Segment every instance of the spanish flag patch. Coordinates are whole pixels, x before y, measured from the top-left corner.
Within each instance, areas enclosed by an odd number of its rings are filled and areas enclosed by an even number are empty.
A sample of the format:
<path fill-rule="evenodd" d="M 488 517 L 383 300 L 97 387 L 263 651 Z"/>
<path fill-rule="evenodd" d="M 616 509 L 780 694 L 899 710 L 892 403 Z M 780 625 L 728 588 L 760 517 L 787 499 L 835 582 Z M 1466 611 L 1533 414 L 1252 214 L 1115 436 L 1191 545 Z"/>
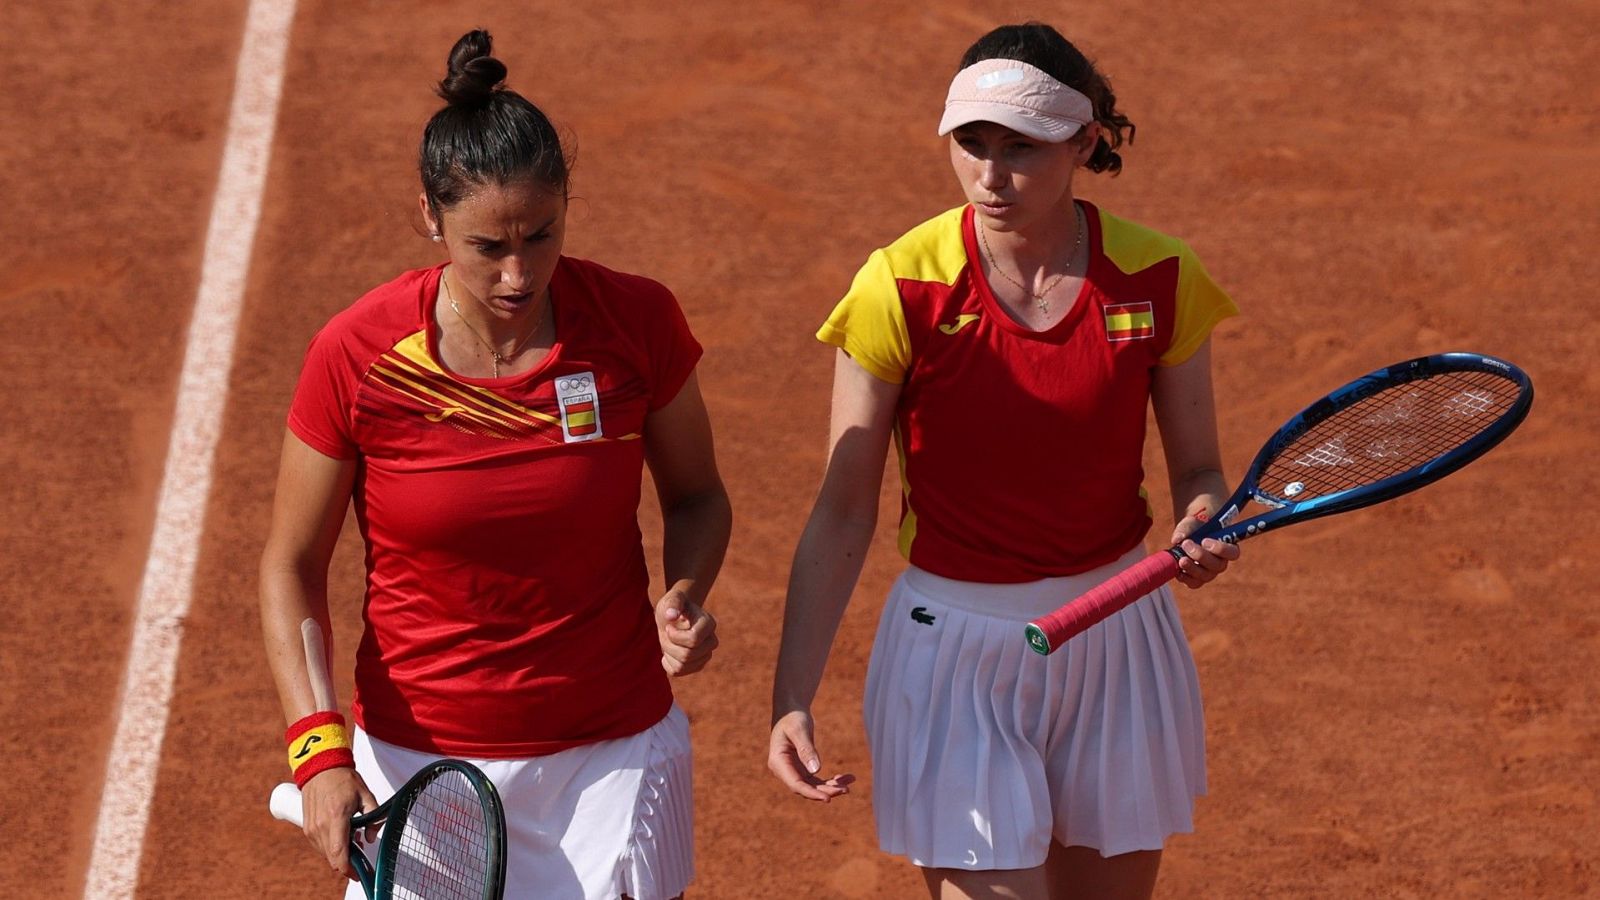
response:
<path fill-rule="evenodd" d="M 603 436 L 600 416 L 597 380 L 591 371 L 558 376 L 555 380 L 557 398 L 561 413 L 561 421 L 564 439 L 568 443 L 594 440 Z"/>
<path fill-rule="evenodd" d="M 1112 342 L 1126 341 L 1150 338 L 1154 336 L 1155 323 L 1152 304 L 1149 300 L 1129 303 L 1111 304 L 1104 307 L 1105 324 L 1108 340 Z"/>
<path fill-rule="evenodd" d="M 596 432 L 598 427 L 595 412 L 595 403 L 590 402 L 576 402 L 568 404 L 565 408 L 567 429 L 572 436 L 585 436 Z"/>

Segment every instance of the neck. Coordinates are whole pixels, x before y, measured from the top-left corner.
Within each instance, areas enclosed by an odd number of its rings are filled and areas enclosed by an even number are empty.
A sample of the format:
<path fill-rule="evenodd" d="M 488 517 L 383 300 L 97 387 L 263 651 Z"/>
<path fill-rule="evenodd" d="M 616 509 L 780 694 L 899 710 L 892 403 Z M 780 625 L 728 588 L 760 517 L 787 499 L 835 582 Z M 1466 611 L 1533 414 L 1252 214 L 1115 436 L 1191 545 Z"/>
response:
<path fill-rule="evenodd" d="M 530 330 L 540 327 L 543 312 L 548 302 L 548 289 L 525 308 L 505 316 L 490 308 L 485 301 L 467 291 L 453 275 L 453 267 L 447 267 L 441 277 L 442 284 L 441 297 L 448 316 L 459 316 L 480 339 L 486 340 L 502 353 L 511 351 L 528 341 Z"/>
<path fill-rule="evenodd" d="M 1077 256 L 1088 239 L 1086 218 L 1078 213 L 1074 199 L 1070 195 L 1049 214 L 1021 228 L 1003 232 L 986 229 L 982 235 L 999 264 L 1009 264 L 1020 272 L 1061 271 Z M 981 220 L 977 224 L 979 228 L 985 228 Z"/>

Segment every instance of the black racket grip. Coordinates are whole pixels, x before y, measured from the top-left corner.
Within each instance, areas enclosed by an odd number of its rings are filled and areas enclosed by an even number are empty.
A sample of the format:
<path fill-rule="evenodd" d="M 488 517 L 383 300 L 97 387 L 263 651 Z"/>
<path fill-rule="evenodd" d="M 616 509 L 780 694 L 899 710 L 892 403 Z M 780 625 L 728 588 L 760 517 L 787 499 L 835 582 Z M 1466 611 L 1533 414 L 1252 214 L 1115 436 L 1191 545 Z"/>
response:
<path fill-rule="evenodd" d="M 1027 639 L 1031 648 L 1044 656 L 1052 653 L 1068 640 L 1176 577 L 1179 573 L 1179 563 L 1170 551 L 1164 550 L 1151 555 L 1051 613 L 1034 620 L 1026 628 Z"/>

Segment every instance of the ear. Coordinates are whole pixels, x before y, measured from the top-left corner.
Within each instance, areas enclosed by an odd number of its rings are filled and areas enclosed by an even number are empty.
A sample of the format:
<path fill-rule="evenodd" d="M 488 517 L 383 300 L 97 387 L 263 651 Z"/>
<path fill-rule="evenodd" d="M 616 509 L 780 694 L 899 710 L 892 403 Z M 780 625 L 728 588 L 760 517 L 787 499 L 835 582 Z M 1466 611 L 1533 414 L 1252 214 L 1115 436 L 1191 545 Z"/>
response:
<path fill-rule="evenodd" d="M 424 223 L 432 240 L 437 242 L 442 240 L 442 221 L 435 215 L 427 196 L 426 192 L 419 192 L 418 201 Z"/>
<path fill-rule="evenodd" d="M 1075 135 L 1071 139 L 1075 145 L 1075 164 L 1080 167 L 1087 164 L 1099 142 L 1102 134 L 1102 125 L 1096 121 L 1087 124 Z"/>

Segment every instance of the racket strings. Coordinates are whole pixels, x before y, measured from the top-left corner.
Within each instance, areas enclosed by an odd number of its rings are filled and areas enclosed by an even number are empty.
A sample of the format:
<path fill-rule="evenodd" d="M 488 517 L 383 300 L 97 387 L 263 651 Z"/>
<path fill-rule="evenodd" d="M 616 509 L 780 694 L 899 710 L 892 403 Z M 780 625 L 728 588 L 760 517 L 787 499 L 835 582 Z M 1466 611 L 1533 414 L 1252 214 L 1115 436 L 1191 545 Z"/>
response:
<path fill-rule="evenodd" d="M 1259 484 L 1267 494 L 1289 500 L 1302 501 L 1377 482 L 1427 464 L 1472 440 L 1512 409 L 1521 392 L 1517 382 L 1492 372 L 1452 371 L 1391 386 L 1342 409 L 1314 425 L 1285 448 L 1266 466 Z"/>
<path fill-rule="evenodd" d="M 471 781 L 461 771 L 445 771 L 421 790 L 409 805 L 392 868 L 393 897 L 399 900 L 480 900 L 490 875 L 489 830 L 484 805 Z"/>

